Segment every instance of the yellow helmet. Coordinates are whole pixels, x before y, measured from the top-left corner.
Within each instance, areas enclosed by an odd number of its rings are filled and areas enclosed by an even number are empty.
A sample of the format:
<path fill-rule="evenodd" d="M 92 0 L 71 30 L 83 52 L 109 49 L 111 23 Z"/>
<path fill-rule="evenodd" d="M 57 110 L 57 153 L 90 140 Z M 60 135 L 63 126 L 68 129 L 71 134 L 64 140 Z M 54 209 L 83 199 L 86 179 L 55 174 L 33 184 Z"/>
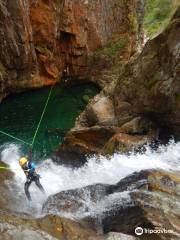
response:
<path fill-rule="evenodd" d="M 27 158 L 24 157 L 20 158 L 19 163 L 21 166 L 22 166 L 27 163 L 28 159 L 27 161 Z"/>

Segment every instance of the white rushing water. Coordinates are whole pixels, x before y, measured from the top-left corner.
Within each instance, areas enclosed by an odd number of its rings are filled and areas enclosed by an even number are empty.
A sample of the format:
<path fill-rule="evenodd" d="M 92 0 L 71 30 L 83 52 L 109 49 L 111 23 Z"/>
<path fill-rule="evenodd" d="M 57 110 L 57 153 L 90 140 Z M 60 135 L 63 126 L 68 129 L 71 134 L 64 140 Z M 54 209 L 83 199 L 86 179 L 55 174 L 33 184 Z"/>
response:
<path fill-rule="evenodd" d="M 180 142 L 176 143 L 172 141 L 168 145 L 159 147 L 158 150 L 154 151 L 147 147 L 145 153 L 141 154 L 137 154 L 133 153 L 128 155 L 116 154 L 109 158 L 103 157 L 91 157 L 85 165 L 78 169 L 74 169 L 53 163 L 50 159 L 43 160 L 38 165 L 37 171 L 41 176 L 41 182 L 47 192 L 47 196 L 65 190 L 78 188 L 97 183 L 114 184 L 131 173 L 145 169 L 161 169 L 171 171 L 180 171 Z M 25 176 L 18 163 L 19 158 L 22 154 L 19 150 L 18 146 L 11 144 L 3 147 L 1 153 L 1 160 L 8 164 L 14 173 L 15 173 L 13 185 L 11 187 L 15 197 L 16 195 L 17 204 L 16 208 L 21 208 L 21 211 L 28 211 L 24 191 Z M 33 200 L 35 211 L 40 210 L 45 199 L 40 193 L 36 186 L 33 183 L 30 190 Z M 15 185 L 16 190 L 13 189 Z"/>

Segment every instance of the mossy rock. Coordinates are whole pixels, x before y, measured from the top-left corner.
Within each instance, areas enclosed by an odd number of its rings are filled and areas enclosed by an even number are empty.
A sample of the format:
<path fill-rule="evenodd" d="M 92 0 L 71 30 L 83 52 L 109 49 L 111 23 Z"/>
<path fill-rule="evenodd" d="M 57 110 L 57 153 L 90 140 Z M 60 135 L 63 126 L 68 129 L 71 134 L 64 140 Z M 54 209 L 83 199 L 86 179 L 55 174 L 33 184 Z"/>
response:
<path fill-rule="evenodd" d="M 147 32 L 147 34 L 149 37 L 153 37 L 160 29 L 165 27 L 168 23 L 169 22 L 174 10 L 177 6 L 173 4 L 171 0 L 148 0 L 146 6 L 146 12 L 144 22 L 144 26 Z"/>
<path fill-rule="evenodd" d="M 49 55 L 51 58 L 53 55 L 53 54 L 50 49 L 49 49 L 45 46 L 36 46 L 35 48 L 38 52 L 42 54 Z"/>
<path fill-rule="evenodd" d="M 88 103 L 90 99 L 90 96 L 86 95 L 85 94 L 82 98 L 85 103 Z"/>
<path fill-rule="evenodd" d="M 92 90 L 88 88 L 85 90 L 85 93 L 88 95 L 94 95 Z"/>

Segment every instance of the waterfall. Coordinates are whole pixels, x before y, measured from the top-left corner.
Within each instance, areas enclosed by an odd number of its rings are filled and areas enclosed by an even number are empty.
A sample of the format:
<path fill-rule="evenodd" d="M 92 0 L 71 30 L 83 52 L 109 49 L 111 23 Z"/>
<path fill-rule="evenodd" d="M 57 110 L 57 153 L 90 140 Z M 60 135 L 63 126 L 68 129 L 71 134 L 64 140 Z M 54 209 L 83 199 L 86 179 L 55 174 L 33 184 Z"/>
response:
<path fill-rule="evenodd" d="M 47 197 L 61 191 L 79 188 L 97 183 L 110 184 L 114 184 L 123 178 L 136 171 L 147 169 L 160 169 L 168 171 L 180 171 L 180 142 L 175 143 L 174 141 L 170 141 L 169 144 L 160 146 L 157 150 L 153 150 L 147 145 L 145 153 L 132 153 L 127 155 L 118 153 L 116 153 L 109 158 L 104 156 L 98 157 L 94 156 L 90 157 L 85 165 L 77 169 L 70 168 L 62 165 L 58 165 L 50 159 L 42 159 L 37 166 L 38 167 L 37 171 L 41 176 L 41 181 L 47 193 Z M 1 160 L 8 164 L 14 173 L 14 179 L 13 183 L 16 188 L 16 198 L 18 198 L 17 211 L 20 206 L 21 211 L 28 212 L 24 191 L 25 176 L 18 163 L 18 160 L 22 153 L 17 145 L 9 144 L 1 147 Z M 34 208 L 34 212 L 40 214 L 42 205 L 46 199 L 41 194 L 35 185 L 33 183 L 30 189 L 32 195 Z M 104 205 L 108 204 L 104 201 Z"/>

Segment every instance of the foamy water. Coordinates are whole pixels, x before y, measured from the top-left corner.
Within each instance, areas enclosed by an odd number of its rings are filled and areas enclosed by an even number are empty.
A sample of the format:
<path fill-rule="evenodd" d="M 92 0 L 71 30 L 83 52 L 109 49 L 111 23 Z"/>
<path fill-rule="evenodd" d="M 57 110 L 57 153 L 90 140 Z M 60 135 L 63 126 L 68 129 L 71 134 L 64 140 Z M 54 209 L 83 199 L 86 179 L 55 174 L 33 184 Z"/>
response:
<path fill-rule="evenodd" d="M 97 183 L 114 184 L 131 173 L 146 169 L 161 169 L 171 171 L 180 171 L 180 142 L 176 143 L 172 141 L 167 145 L 159 147 L 158 150 L 154 151 L 147 147 L 145 153 L 141 154 L 136 154 L 134 153 L 127 155 L 116 153 L 111 158 L 101 157 L 91 157 L 85 165 L 78 169 L 74 169 L 60 165 L 55 164 L 51 159 L 42 160 L 38 165 L 37 171 L 41 176 L 41 182 L 45 189 L 48 196 L 64 190 L 74 189 Z M 16 193 L 16 201 L 19 195 L 19 203 L 21 206 L 21 211 L 28 211 L 28 209 L 24 194 L 24 183 L 26 179 L 25 176 L 18 163 L 19 158 L 22 154 L 16 145 L 11 144 L 3 147 L 1 153 L 1 160 L 10 165 L 10 167 L 15 174 L 14 184 L 17 188 Z M 46 199 L 41 194 L 35 185 L 33 183 L 30 189 L 33 199 L 34 211 L 40 213 L 41 206 Z M 96 206 L 99 212 L 103 205 L 100 204 Z M 104 206 L 108 204 L 108 199 L 104 204 Z M 94 207 L 91 211 L 95 211 Z"/>

